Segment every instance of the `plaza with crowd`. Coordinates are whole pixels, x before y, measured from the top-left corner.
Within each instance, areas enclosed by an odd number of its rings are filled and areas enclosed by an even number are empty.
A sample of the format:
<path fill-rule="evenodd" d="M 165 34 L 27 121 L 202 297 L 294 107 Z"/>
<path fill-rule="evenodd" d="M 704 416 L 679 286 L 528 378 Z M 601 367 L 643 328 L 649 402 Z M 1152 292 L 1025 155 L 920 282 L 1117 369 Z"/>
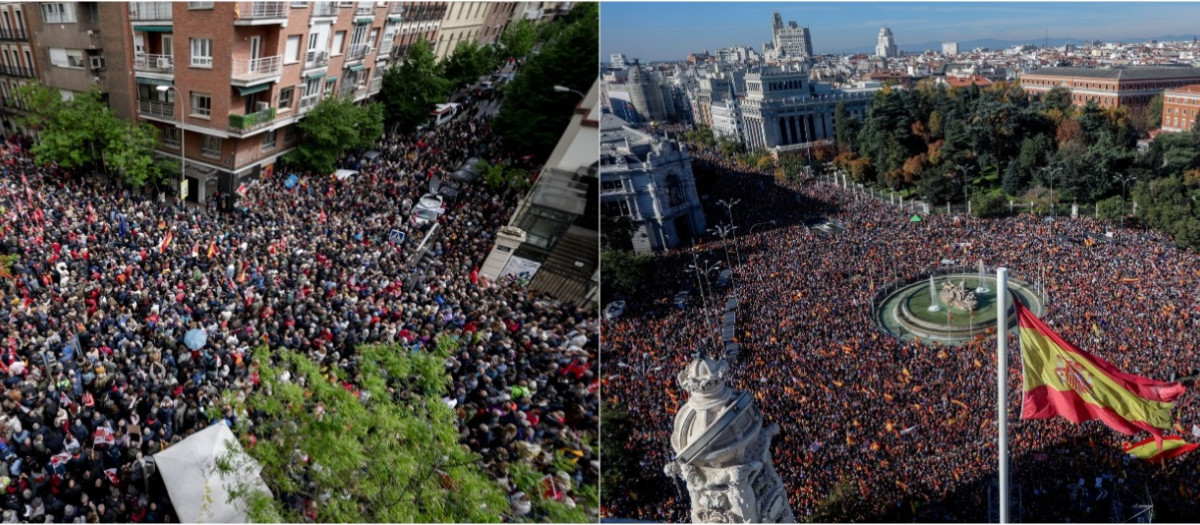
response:
<path fill-rule="evenodd" d="M 508 465 L 522 462 L 552 476 L 570 503 L 581 483 L 595 483 L 599 463 L 590 447 L 598 428 L 596 381 L 599 325 L 594 313 L 538 295 L 516 283 L 481 280 L 476 272 L 491 248 L 493 233 L 508 220 L 519 197 L 516 191 L 492 191 L 479 181 L 465 185 L 438 221 L 424 258 L 413 255 L 430 228 L 410 222 L 411 210 L 433 176 L 446 177 L 470 157 L 505 162 L 485 111 L 470 115 L 427 132 L 385 135 L 372 162 L 343 161 L 360 173 L 343 181 L 326 174 L 282 170 L 244 187 L 232 212 L 219 210 L 214 197 L 208 206 L 185 206 L 128 189 L 107 176 L 34 165 L 27 142 L 14 137 L 4 142 L 0 165 L 1 253 L 16 255 L 11 277 L 0 279 L 0 377 L 4 378 L 0 430 L 0 522 L 170 522 L 177 518 L 148 458 L 206 426 L 239 417 L 220 401 L 227 392 L 254 389 L 257 382 L 247 354 L 261 343 L 303 352 L 323 366 L 352 366 L 358 344 L 395 343 L 399 351 L 420 351 L 444 334 L 461 342 L 446 368 L 453 382 L 447 402 L 458 410 L 462 442 L 483 455 L 483 467 L 509 490 L 515 516 L 529 512 L 528 499 L 509 480 Z M 557 472 L 548 465 L 563 450 L 579 466 L 573 474 Z M 194 351 L 183 343 L 184 333 L 197 328 L 206 331 L 208 344 Z M 288 503 L 314 509 L 311 518 L 320 521 L 319 507 L 295 497 Z M 393 229 L 407 234 L 402 243 L 388 241 Z M 292 172 L 301 182 L 291 187 L 284 182 Z"/>
<path fill-rule="evenodd" d="M 988 267 L 1007 266 L 1014 277 L 1035 286 L 1044 274 L 1048 306 L 1042 317 L 1067 340 L 1128 372 L 1162 380 L 1182 379 L 1189 390 L 1176 404 L 1174 433 L 1196 442 L 1191 429 L 1200 422 L 1200 404 L 1189 388 L 1200 365 L 1197 295 L 1200 257 L 1177 249 L 1163 234 L 1120 228 L 1109 242 L 1083 241 L 1113 226 L 1091 218 L 1059 219 L 1052 237 L 1047 221 L 1028 214 L 996 220 L 934 214 L 910 223 L 913 212 L 815 178 L 787 181 L 727 162 L 715 154 L 698 153 L 694 162 L 699 191 L 712 201 L 742 199 L 733 210 L 741 265 L 736 268 L 738 359 L 732 362 L 732 387 L 753 392 L 766 420 L 782 426 L 771 450 L 798 521 L 988 521 L 997 467 L 995 337 L 958 347 L 900 340 L 874 327 L 872 296 L 888 283 L 909 282 L 949 259 L 973 266 L 981 259 Z M 709 240 L 657 257 L 649 299 L 630 302 L 623 317 L 603 322 L 605 363 L 624 362 L 631 368 L 606 369 L 605 400 L 628 409 L 638 431 L 625 449 L 643 459 L 638 476 L 660 481 L 658 493 L 605 493 L 605 513 L 614 516 L 673 522 L 688 521 L 687 492 L 665 478 L 661 468 L 672 457 L 667 442 L 674 413 L 688 398 L 674 378 L 698 348 L 705 348 L 732 288 L 709 296 L 707 313 L 697 292 L 683 309 L 668 299 L 697 277 L 684 271 L 694 258 L 725 262 L 723 241 Z M 1200 458 L 1188 454 L 1161 465 L 1129 459 L 1120 446 L 1149 436 L 1124 436 L 1095 421 L 1074 425 L 1063 419 L 1021 420 L 1020 346 L 1010 332 L 1008 364 L 1009 426 L 1014 519 L 1045 522 L 1126 520 L 1133 505 L 1154 501 L 1156 519 L 1185 519 L 1200 512 L 1200 494 L 1193 485 Z M 830 234 L 804 226 L 825 219 L 840 221 L 848 229 Z M 725 222 L 726 208 L 706 209 L 711 223 Z M 775 220 L 775 224 L 748 232 L 749 226 Z M 641 378 L 629 370 L 658 368 Z"/>

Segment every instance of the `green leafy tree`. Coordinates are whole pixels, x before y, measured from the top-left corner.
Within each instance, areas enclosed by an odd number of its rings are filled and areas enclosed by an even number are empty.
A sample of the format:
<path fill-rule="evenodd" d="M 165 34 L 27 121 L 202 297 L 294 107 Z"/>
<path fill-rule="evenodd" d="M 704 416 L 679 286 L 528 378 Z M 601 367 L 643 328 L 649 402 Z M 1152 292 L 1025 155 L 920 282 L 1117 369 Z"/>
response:
<path fill-rule="evenodd" d="M 161 181 L 166 174 L 164 170 L 164 163 L 155 157 L 154 150 L 158 143 L 158 128 L 141 121 L 140 123 L 122 123 L 118 131 L 117 139 L 111 142 L 105 152 L 104 159 L 109 170 L 117 172 L 125 182 L 136 188 L 141 188 L 148 183 L 155 184 Z"/>
<path fill-rule="evenodd" d="M 440 399 L 449 390 L 444 361 L 460 343 L 444 337 L 429 351 L 415 352 L 395 346 L 360 346 L 353 373 L 339 367 L 323 367 L 306 356 L 284 348 L 258 348 L 251 358 L 263 382 L 244 401 L 231 394 L 225 400 L 234 412 L 255 412 L 260 422 L 251 428 L 243 416 L 235 427 L 249 455 L 262 466 L 261 476 L 277 499 L 235 491 L 246 501 L 251 519 L 257 522 L 310 522 L 302 511 L 279 503 L 287 497 L 294 496 L 321 502 L 312 508 L 318 522 L 499 522 L 509 516 L 509 505 L 501 488 L 479 465 L 482 458 L 459 443 L 457 414 Z M 353 391 L 342 385 L 347 380 L 359 386 Z M 233 468 L 237 464 L 231 461 L 217 467 Z"/>
<path fill-rule="evenodd" d="M 637 231 L 637 226 L 629 216 L 621 216 L 615 217 L 607 215 L 601 215 L 600 219 L 601 223 L 601 250 L 633 251 L 632 236 Z"/>
<path fill-rule="evenodd" d="M 1161 127 L 1163 107 L 1164 97 L 1163 93 L 1159 93 L 1151 98 L 1147 106 L 1147 123 L 1151 129 Z"/>
<path fill-rule="evenodd" d="M 647 291 L 651 279 L 654 266 L 651 257 L 637 254 L 631 251 L 602 251 L 601 256 L 601 262 L 604 274 L 602 281 L 602 292 L 607 303 L 616 294 L 621 294 L 627 297 L 631 297 L 640 295 Z"/>
<path fill-rule="evenodd" d="M 490 48 L 481 46 L 473 40 L 461 40 L 456 46 L 452 54 L 442 62 L 444 76 L 455 89 L 474 83 L 479 77 L 492 70 L 495 65 L 495 56 Z"/>
<path fill-rule="evenodd" d="M 500 42 L 502 46 L 505 57 L 519 58 L 527 56 L 532 49 L 537 40 L 537 31 L 532 21 L 527 19 L 523 19 L 514 24 L 510 24 L 500 38 Z"/>
<path fill-rule="evenodd" d="M 452 83 L 443 77 L 434 55 L 427 41 L 420 39 L 408 49 L 403 62 L 385 71 L 381 88 L 380 99 L 384 106 L 385 119 L 388 126 L 394 126 L 404 132 L 410 131 L 430 119 L 430 114 L 436 104 L 445 102 L 452 91 Z"/>
<path fill-rule="evenodd" d="M 503 144 L 509 154 L 520 156 L 533 154 L 537 159 L 545 159 L 554 148 L 571 117 L 572 111 L 579 102 L 579 95 L 570 92 L 562 93 L 553 91 L 552 86 L 561 85 L 585 94 L 597 80 L 598 72 L 594 57 L 599 56 L 598 39 L 598 12 L 594 4 L 579 3 L 563 21 L 568 24 L 524 64 L 508 87 L 503 104 L 493 126 L 504 139 Z"/>
<path fill-rule="evenodd" d="M 1172 231 L 1177 243 L 1194 251 L 1200 251 L 1200 221 L 1195 217 L 1187 217 L 1179 219 L 1173 226 Z"/>
<path fill-rule="evenodd" d="M 79 94 L 69 101 L 53 101 L 51 95 L 55 90 L 33 85 L 20 88 L 18 95 L 34 115 L 25 121 L 38 130 L 39 141 L 31 150 L 40 165 L 54 163 L 67 168 L 101 166 L 107 146 L 121 137 L 121 122 L 110 109 L 106 107 L 96 92 Z M 43 103 L 47 106 L 36 106 Z"/>
<path fill-rule="evenodd" d="M 1002 195 L 989 195 L 982 193 L 977 193 L 970 198 L 972 214 L 977 217 L 984 218 L 1001 217 L 1009 214 L 1009 201 Z"/>
<path fill-rule="evenodd" d="M 1117 220 L 1121 218 L 1123 208 L 1120 196 L 1113 196 L 1098 202 L 1097 207 L 1098 217 L 1105 220 Z"/>
<path fill-rule="evenodd" d="M 483 179 L 486 185 L 491 189 L 500 190 L 513 188 L 518 189 L 525 189 L 530 187 L 529 174 L 527 171 L 506 166 L 502 163 L 490 164 L 485 161 L 480 161 L 478 167 L 483 171 Z"/>
<path fill-rule="evenodd" d="M 58 90 L 46 86 L 39 83 L 32 83 L 17 87 L 15 98 L 22 107 L 27 110 L 23 113 L 19 113 L 16 119 L 18 124 L 24 128 L 40 131 L 45 129 L 66 104 Z"/>
<path fill-rule="evenodd" d="M 344 156 L 347 152 L 372 147 L 383 132 L 383 111 L 379 104 L 357 106 L 351 101 L 338 97 L 323 99 L 299 124 L 304 139 L 288 157 L 289 164 L 304 166 L 322 175 L 334 172 L 336 161 Z"/>

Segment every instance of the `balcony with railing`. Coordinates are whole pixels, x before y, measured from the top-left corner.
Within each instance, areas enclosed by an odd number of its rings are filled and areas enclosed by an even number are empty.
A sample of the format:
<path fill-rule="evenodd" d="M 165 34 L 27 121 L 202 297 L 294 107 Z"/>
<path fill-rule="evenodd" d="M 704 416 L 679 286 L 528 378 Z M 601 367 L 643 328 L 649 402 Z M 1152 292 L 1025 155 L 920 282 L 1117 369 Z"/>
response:
<path fill-rule="evenodd" d="M 139 116 L 145 116 L 175 120 L 175 109 L 174 104 L 164 102 L 142 99 L 138 99 L 138 112 Z"/>
<path fill-rule="evenodd" d="M 403 2 L 390 2 L 388 9 L 387 14 L 392 15 L 403 15 L 404 5 L 403 7 Z"/>
<path fill-rule="evenodd" d="M 130 12 L 130 19 L 133 21 L 166 21 L 173 20 L 172 7 L 172 3 L 168 2 L 133 2 L 129 4 Z"/>
<path fill-rule="evenodd" d="M 389 56 L 394 46 L 394 39 L 394 35 L 386 35 L 378 50 L 377 54 L 377 58 L 385 58 Z M 393 39 L 388 39 L 387 36 L 392 36 Z"/>
<path fill-rule="evenodd" d="M 138 55 L 134 57 L 134 70 L 139 71 L 155 73 L 163 73 L 170 74 L 174 72 L 174 64 L 172 55 L 148 54 Z"/>
<path fill-rule="evenodd" d="M 328 66 L 329 61 L 329 50 L 313 50 L 306 53 L 305 58 L 304 69 L 311 69 Z"/>
<path fill-rule="evenodd" d="M 231 74 L 231 82 L 235 85 L 249 85 L 266 81 L 278 80 L 282 70 L 282 55 L 269 56 L 256 59 L 233 59 Z"/>
<path fill-rule="evenodd" d="M 18 66 L 0 65 L 0 75 L 23 78 L 32 78 L 36 76 L 34 69 Z"/>
<path fill-rule="evenodd" d="M 337 14 L 337 7 L 336 2 L 315 2 L 313 6 L 314 11 L 312 16 L 317 17 L 335 17 Z"/>
<path fill-rule="evenodd" d="M 361 43 L 359 44 L 352 44 L 349 48 L 346 60 L 349 61 L 362 59 L 370 52 L 371 48 L 370 44 Z"/>
<path fill-rule="evenodd" d="M 300 98 L 299 103 L 299 112 L 302 113 L 309 111 L 319 103 L 321 97 L 319 93 L 314 93 L 314 94 Z"/>
<path fill-rule="evenodd" d="M 374 2 L 359 2 L 355 10 L 355 16 L 373 16 L 374 12 Z"/>
<path fill-rule="evenodd" d="M 371 80 L 368 87 L 368 91 L 374 93 L 380 90 L 382 85 L 383 77 L 377 76 Z"/>
<path fill-rule="evenodd" d="M 0 28 L 0 41 L 28 41 L 28 37 L 23 28 Z"/>
<path fill-rule="evenodd" d="M 276 108 L 267 108 L 267 109 L 248 114 L 229 114 L 229 131 L 233 133 L 244 134 L 261 129 L 268 126 L 275 120 L 276 114 Z"/>
<path fill-rule="evenodd" d="M 286 23 L 288 15 L 288 7 L 286 2 L 237 2 L 234 25 L 260 25 L 278 23 Z"/>

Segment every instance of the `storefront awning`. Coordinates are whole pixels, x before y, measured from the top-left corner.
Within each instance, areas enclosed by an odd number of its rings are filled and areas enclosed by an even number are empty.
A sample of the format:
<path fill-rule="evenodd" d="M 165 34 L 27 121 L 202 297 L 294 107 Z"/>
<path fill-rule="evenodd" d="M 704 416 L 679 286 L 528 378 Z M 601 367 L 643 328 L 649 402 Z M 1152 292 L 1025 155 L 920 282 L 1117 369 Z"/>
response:
<path fill-rule="evenodd" d="M 151 85 L 164 85 L 169 86 L 173 84 L 171 80 L 152 78 L 142 77 L 138 76 L 136 79 L 136 83 L 140 84 Z"/>
<path fill-rule="evenodd" d="M 267 91 L 271 88 L 271 83 L 266 83 L 248 87 L 237 87 L 239 94 L 243 96 L 251 94 L 260 92 Z"/>

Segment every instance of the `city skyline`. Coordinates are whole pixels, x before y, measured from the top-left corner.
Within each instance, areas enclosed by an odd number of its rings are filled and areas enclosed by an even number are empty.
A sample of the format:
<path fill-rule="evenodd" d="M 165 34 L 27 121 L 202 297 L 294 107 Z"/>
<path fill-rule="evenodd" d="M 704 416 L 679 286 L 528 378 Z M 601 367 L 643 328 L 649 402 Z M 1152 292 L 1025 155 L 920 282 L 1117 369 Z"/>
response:
<path fill-rule="evenodd" d="M 1040 42 L 1049 34 L 1051 42 L 1065 38 L 1095 40 L 1139 40 L 1170 35 L 1190 35 L 1197 32 L 1188 21 L 1200 15 L 1200 4 L 1168 3 L 1129 4 L 1105 2 L 1073 3 L 938 3 L 934 2 L 888 3 L 801 3 L 725 2 L 703 3 L 648 2 L 644 3 L 606 3 L 601 10 L 601 41 L 602 59 L 615 52 L 644 61 L 681 60 L 691 53 L 737 45 L 754 47 L 760 53 L 762 44 L 771 40 L 771 15 L 778 10 L 785 21 L 794 21 L 811 29 L 814 52 L 819 54 L 873 51 L 880 26 L 890 26 L 899 49 L 910 50 L 912 45 L 936 43 L 954 41 L 994 40 Z"/>

